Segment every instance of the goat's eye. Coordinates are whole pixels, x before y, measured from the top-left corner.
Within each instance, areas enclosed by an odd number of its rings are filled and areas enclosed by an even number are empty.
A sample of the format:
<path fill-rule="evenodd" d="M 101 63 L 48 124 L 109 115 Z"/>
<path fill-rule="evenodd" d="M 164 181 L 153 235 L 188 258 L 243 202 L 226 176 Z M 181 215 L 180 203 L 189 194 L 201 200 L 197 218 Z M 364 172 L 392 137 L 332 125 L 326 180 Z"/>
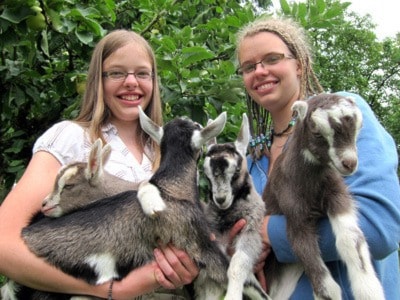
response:
<path fill-rule="evenodd" d="M 315 138 L 319 139 L 323 138 L 323 135 L 318 131 L 314 132 L 313 134 Z"/>
<path fill-rule="evenodd" d="M 68 190 L 72 189 L 74 186 L 74 184 L 65 184 L 63 188 L 63 189 Z"/>
<path fill-rule="evenodd" d="M 343 118 L 344 122 L 349 123 L 353 123 L 354 121 L 353 116 L 344 116 Z"/>
<path fill-rule="evenodd" d="M 332 124 L 332 127 L 335 133 L 335 134 L 339 134 L 339 135 L 343 133 L 343 127 L 342 123 L 346 121 L 347 120 L 342 119 L 340 123 L 336 123 Z"/>

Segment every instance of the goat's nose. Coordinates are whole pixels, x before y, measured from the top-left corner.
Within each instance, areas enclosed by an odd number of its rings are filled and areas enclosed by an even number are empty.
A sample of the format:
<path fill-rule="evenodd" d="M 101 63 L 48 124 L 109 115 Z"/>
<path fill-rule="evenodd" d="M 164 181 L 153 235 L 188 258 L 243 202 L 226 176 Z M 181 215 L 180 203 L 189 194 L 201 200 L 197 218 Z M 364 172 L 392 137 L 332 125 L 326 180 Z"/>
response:
<path fill-rule="evenodd" d="M 342 165 L 346 170 L 350 172 L 354 171 L 357 166 L 357 160 L 355 159 L 345 159 L 343 160 L 342 161 Z"/>
<path fill-rule="evenodd" d="M 226 198 L 221 197 L 219 197 L 214 200 L 219 204 L 220 204 L 224 203 L 225 199 Z"/>

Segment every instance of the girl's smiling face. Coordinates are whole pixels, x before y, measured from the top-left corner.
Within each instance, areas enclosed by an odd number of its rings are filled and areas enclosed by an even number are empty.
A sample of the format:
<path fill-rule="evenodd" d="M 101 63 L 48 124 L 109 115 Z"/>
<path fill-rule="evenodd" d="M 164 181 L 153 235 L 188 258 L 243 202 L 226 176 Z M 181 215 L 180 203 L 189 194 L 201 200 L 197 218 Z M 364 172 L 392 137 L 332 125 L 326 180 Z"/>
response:
<path fill-rule="evenodd" d="M 151 59 L 143 47 L 131 42 L 117 50 L 105 59 L 103 63 L 103 72 L 112 72 L 134 73 L 128 75 L 120 80 L 114 80 L 111 78 L 103 77 L 104 97 L 105 103 L 112 113 L 111 122 L 118 120 L 128 122 L 137 121 L 139 116 L 138 108 L 139 104 L 144 110 L 148 105 L 152 99 L 153 87 L 153 78 L 144 79 L 136 78 L 135 74 L 142 72 L 148 72 L 152 73 L 152 68 Z"/>
<path fill-rule="evenodd" d="M 263 107 L 271 112 L 282 109 L 282 107 L 290 105 L 299 98 L 300 86 L 300 79 L 301 71 L 297 60 L 294 59 L 287 46 L 278 35 L 270 32 L 260 32 L 254 35 L 245 37 L 239 47 L 239 62 L 241 66 L 252 64 L 256 64 L 254 71 L 242 75 L 246 89 L 253 100 Z M 269 53 L 275 53 L 284 54 L 284 58 L 275 64 L 267 65 L 258 62 L 264 59 Z"/>

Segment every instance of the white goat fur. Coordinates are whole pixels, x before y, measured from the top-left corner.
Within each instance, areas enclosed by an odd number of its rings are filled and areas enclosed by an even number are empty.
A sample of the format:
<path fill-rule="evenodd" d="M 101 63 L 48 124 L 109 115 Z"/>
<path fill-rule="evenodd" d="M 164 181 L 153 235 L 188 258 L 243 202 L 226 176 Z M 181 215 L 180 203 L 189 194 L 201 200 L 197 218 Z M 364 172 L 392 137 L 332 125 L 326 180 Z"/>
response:
<path fill-rule="evenodd" d="M 245 282 L 248 278 L 259 284 L 253 273 L 253 269 L 262 251 L 262 240 L 259 232 L 265 213 L 265 205 L 260 196 L 255 189 L 251 178 L 247 170 L 246 155 L 250 135 L 247 115 L 243 114 L 242 124 L 237 139 L 234 143 L 216 144 L 216 139 L 212 139 L 208 144 L 208 149 L 204 162 L 204 172 L 210 182 L 211 194 L 208 205 L 206 205 L 206 215 L 216 232 L 218 240 L 227 242 L 229 231 L 234 223 L 242 218 L 246 220 L 246 225 L 236 237 L 233 243 L 235 251 L 231 258 L 228 271 L 228 287 L 225 299 L 235 299 L 240 300 Z M 226 253 L 228 244 L 223 247 Z M 262 287 L 258 285 L 258 290 L 262 291 Z M 268 295 L 264 294 L 265 299 L 269 299 Z"/>
<path fill-rule="evenodd" d="M 384 299 L 383 289 L 375 273 L 370 259 L 370 255 L 365 238 L 357 223 L 357 213 L 354 201 L 341 177 L 353 174 L 357 168 L 357 159 L 356 139 L 362 124 L 362 116 L 353 99 L 333 94 L 320 94 L 306 101 L 296 101 L 292 108 L 297 114 L 297 121 L 293 133 L 284 150 L 277 160 L 264 191 L 263 198 L 265 200 L 268 214 L 285 214 L 287 221 L 287 233 L 293 249 L 313 287 L 315 299 L 342 299 L 341 288 L 335 281 L 321 258 L 318 244 L 317 229 L 317 222 L 319 218 L 327 216 L 331 224 L 336 240 L 337 251 L 347 267 L 352 290 L 355 299 L 370 300 Z M 301 275 L 298 265 L 280 265 L 284 270 L 282 275 L 276 274 L 271 264 L 266 270 L 266 276 L 271 284 L 270 291 L 271 298 L 287 299 L 295 287 L 291 282 L 292 289 L 288 291 L 287 282 L 280 280 L 285 272 Z"/>

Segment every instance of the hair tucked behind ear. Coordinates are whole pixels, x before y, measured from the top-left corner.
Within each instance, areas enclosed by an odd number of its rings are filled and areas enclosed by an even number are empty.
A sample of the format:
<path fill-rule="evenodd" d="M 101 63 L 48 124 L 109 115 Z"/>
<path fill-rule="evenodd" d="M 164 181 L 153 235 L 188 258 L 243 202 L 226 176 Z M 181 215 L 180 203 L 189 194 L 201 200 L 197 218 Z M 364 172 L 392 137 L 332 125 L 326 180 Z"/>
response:
<path fill-rule="evenodd" d="M 316 94 L 324 92 L 316 76 L 312 66 L 312 56 L 311 47 L 308 40 L 308 36 L 303 27 L 291 19 L 283 18 L 262 17 L 244 26 L 237 34 L 237 56 L 238 58 L 241 44 L 246 37 L 251 37 L 261 32 L 270 32 L 276 34 L 287 46 L 292 55 L 298 60 L 301 69 L 300 82 L 300 99 L 304 99 Z M 252 134 L 254 136 L 258 136 L 265 133 L 270 126 L 270 121 L 269 112 L 260 106 L 247 95 L 247 103 Z M 255 153 L 251 153 L 255 158 L 259 159 L 265 152 L 263 151 L 258 151 Z M 266 154 L 268 155 L 268 151 L 266 146 L 263 150 L 267 150 Z M 257 125 L 254 129 L 254 123 Z"/>

